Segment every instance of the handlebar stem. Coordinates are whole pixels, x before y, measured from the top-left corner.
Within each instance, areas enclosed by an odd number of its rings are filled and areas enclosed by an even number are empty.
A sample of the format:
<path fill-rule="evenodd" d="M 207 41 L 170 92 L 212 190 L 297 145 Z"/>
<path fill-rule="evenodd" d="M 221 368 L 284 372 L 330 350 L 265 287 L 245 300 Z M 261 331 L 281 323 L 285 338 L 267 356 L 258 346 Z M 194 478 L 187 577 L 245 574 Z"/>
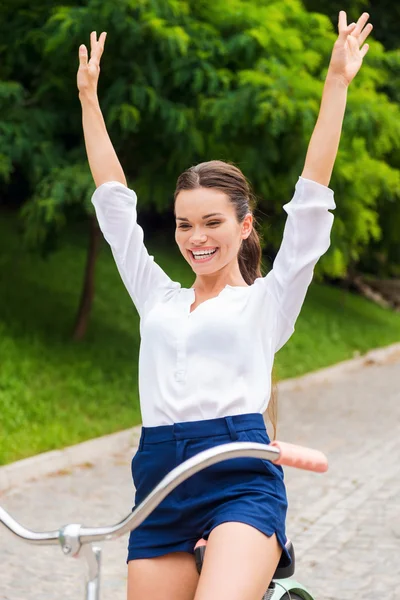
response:
<path fill-rule="evenodd" d="M 61 547 L 62 551 L 64 555 L 73 557 L 77 556 L 80 550 L 82 545 L 80 541 L 80 536 L 81 524 L 69 524 L 60 528 L 59 536 L 59 540 Z"/>
<path fill-rule="evenodd" d="M 88 568 L 88 579 L 86 585 L 86 600 L 100 600 L 100 578 L 101 556 L 101 548 L 90 544 L 84 544 L 80 550 L 79 555 L 84 557 L 86 560 Z"/>

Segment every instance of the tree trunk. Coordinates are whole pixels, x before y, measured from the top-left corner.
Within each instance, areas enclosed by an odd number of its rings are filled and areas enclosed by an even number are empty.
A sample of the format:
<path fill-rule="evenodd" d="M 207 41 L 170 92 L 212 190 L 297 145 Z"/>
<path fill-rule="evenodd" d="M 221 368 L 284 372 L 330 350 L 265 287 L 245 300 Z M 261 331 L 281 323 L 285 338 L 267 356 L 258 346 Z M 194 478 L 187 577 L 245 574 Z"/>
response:
<path fill-rule="evenodd" d="M 88 251 L 84 279 L 80 301 L 75 323 L 73 334 L 73 339 L 77 341 L 82 340 L 86 332 L 94 296 L 94 287 L 95 269 L 96 261 L 100 244 L 101 235 L 96 218 L 94 215 L 90 219 L 90 235 Z"/>

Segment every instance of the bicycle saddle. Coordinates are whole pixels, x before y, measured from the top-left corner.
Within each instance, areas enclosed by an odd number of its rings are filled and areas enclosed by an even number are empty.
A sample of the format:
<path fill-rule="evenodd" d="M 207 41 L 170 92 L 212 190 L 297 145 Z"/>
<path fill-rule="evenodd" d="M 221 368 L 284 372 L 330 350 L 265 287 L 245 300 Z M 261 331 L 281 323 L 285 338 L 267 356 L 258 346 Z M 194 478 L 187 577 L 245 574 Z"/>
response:
<path fill-rule="evenodd" d="M 290 555 L 292 561 L 290 565 L 286 567 L 280 567 L 278 566 L 274 574 L 273 579 L 284 579 L 290 577 L 294 574 L 295 570 L 295 556 L 293 544 L 290 540 L 287 540 L 285 546 Z"/>

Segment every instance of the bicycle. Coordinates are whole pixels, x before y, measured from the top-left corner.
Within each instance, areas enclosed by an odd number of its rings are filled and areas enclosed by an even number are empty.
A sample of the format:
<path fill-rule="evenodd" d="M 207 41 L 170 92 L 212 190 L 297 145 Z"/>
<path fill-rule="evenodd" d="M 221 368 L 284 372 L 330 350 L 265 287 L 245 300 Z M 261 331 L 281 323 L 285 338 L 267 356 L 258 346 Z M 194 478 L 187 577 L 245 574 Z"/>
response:
<path fill-rule="evenodd" d="M 160 504 L 163 499 L 181 483 L 196 473 L 210 466 L 228 459 L 244 457 L 264 459 L 277 464 L 305 469 L 318 472 L 326 471 L 328 466 L 326 457 L 320 451 L 275 441 L 268 445 L 249 442 L 234 442 L 217 446 L 204 451 L 187 460 L 168 473 L 140 504 L 124 519 L 115 525 L 103 527 L 87 527 L 74 523 L 63 526 L 58 530 L 46 532 L 36 532 L 25 528 L 10 516 L 11 515 L 0 506 L 0 523 L 22 540 L 35 545 L 60 545 L 64 555 L 71 557 L 82 557 L 86 559 L 88 567 L 85 600 L 100 600 L 101 547 L 91 545 L 96 542 L 115 539 L 139 526 L 150 513 Z M 289 540 L 287 546 L 292 558 L 292 564 L 288 567 L 277 569 L 274 576 L 261 600 L 315 600 L 310 592 L 301 584 L 292 578 L 295 570 L 295 559 L 293 545 Z M 195 557 L 198 570 L 200 572 L 206 549 L 206 542 L 200 539 L 195 548 Z"/>

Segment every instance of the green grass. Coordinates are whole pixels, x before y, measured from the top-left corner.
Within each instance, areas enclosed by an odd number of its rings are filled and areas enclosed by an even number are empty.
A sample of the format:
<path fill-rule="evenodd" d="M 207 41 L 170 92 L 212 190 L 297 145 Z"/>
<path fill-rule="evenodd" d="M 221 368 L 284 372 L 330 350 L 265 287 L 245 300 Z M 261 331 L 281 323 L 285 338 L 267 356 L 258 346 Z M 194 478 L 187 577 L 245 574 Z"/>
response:
<path fill-rule="evenodd" d="M 372 349 L 400 341 L 400 314 L 382 308 L 360 296 L 327 285 L 312 284 L 296 325 L 296 332 L 289 341 L 277 354 L 275 364 L 280 379 L 297 376 L 348 359 Z"/>
<path fill-rule="evenodd" d="M 28 456 L 129 427 L 140 422 L 137 386 L 138 318 L 130 299 L 121 282 L 108 248 L 104 244 L 98 262 L 96 276 L 96 296 L 87 337 L 82 343 L 71 341 L 71 332 L 79 297 L 86 253 L 86 230 L 67 233 L 60 249 L 45 261 L 23 250 L 15 216 L 1 213 L 0 230 L 0 465 Z M 366 300 L 330 287 L 314 284 L 311 288 L 297 325 L 295 334 L 277 356 L 277 372 L 280 378 L 295 376 L 352 357 L 355 353 L 400 340 L 400 315 L 381 309 Z M 164 269 L 185 286 L 191 285 L 193 275 L 168 238 L 168 243 L 150 239 L 148 246 Z"/>

